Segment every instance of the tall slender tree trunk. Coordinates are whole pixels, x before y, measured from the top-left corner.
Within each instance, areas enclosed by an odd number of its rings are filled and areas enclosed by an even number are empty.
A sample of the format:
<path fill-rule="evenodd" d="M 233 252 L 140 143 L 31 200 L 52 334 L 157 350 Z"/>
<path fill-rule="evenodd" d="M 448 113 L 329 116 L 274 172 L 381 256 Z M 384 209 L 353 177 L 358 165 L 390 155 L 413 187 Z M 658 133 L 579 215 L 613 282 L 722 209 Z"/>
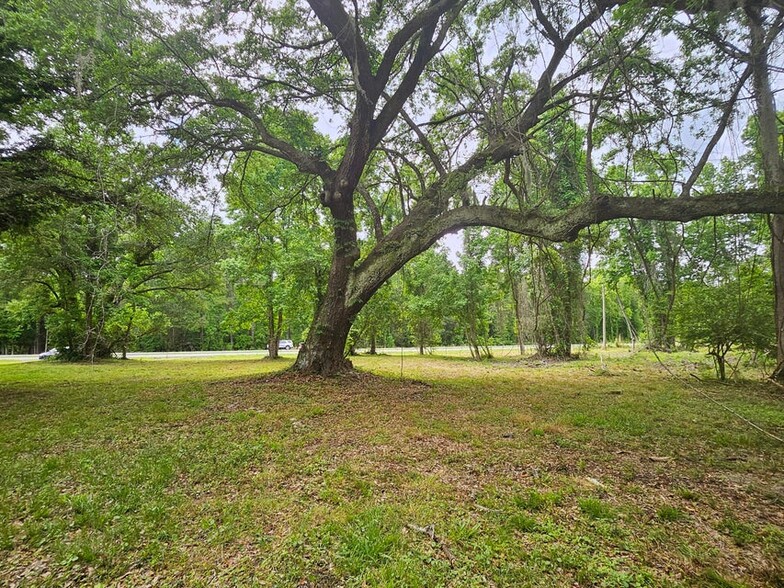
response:
<path fill-rule="evenodd" d="M 562 248 L 561 255 L 566 273 L 566 281 L 567 291 L 564 298 L 564 319 L 563 344 L 566 357 L 572 356 L 572 344 L 576 338 L 582 339 L 582 305 L 583 301 L 582 296 L 582 269 L 580 258 L 582 251 L 580 243 L 576 242 L 564 244 Z"/>
<path fill-rule="evenodd" d="M 517 337 L 520 355 L 524 355 L 525 353 L 525 302 L 527 295 L 527 290 L 524 278 L 521 277 L 511 276 L 511 287 L 515 310 L 515 316 L 517 328 Z"/>
<path fill-rule="evenodd" d="M 717 353 L 715 356 L 717 373 L 720 381 L 726 381 L 726 361 L 725 356 Z"/>
<path fill-rule="evenodd" d="M 776 334 L 777 364 L 772 377 L 777 380 L 784 380 L 784 215 L 770 215 L 769 222 L 771 237 L 771 261 L 773 276 L 775 297 L 774 302 Z"/>
<path fill-rule="evenodd" d="M 85 292 L 84 298 L 85 312 L 85 337 L 83 345 L 80 351 L 83 358 L 91 361 L 95 360 L 97 344 L 94 321 L 94 298 L 91 292 Z"/>
<path fill-rule="evenodd" d="M 128 322 L 125 329 L 124 334 L 122 341 L 122 355 L 120 359 L 127 360 L 127 352 L 129 344 L 131 331 L 132 330 L 133 318 L 131 318 Z"/>
<path fill-rule="evenodd" d="M 47 342 L 46 337 L 46 330 L 45 319 L 43 314 L 36 323 L 36 336 L 35 353 L 38 354 L 46 351 L 46 346 Z"/>
<path fill-rule="evenodd" d="M 751 35 L 752 75 L 758 120 L 759 133 L 758 144 L 762 160 L 765 188 L 772 190 L 784 191 L 784 161 L 781 154 L 775 98 L 771 90 L 768 60 L 768 48 L 766 37 L 765 17 L 759 8 L 750 6 L 746 8 Z M 769 219 L 771 234 L 771 260 L 775 291 L 775 313 L 777 352 L 777 365 L 772 377 L 778 380 L 784 380 L 784 215 L 772 215 Z"/>
<path fill-rule="evenodd" d="M 276 320 L 275 310 L 272 303 L 270 302 L 267 307 L 268 323 L 268 357 L 271 359 L 277 359 L 279 355 L 278 351 L 279 341 L 278 333 L 279 329 L 276 325 Z"/>
<path fill-rule="evenodd" d="M 634 351 L 635 350 L 636 336 L 634 329 L 628 316 L 620 296 L 616 290 L 616 296 L 619 307 L 627 328 L 627 333 L 630 339 L 631 343 L 631 350 Z"/>

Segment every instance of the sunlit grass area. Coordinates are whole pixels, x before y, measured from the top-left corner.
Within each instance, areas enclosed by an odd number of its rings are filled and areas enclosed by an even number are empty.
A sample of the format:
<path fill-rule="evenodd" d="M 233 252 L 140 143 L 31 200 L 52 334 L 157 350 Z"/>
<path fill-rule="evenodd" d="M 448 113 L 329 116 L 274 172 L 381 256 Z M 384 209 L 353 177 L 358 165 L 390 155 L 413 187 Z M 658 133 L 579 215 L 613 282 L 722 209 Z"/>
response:
<path fill-rule="evenodd" d="M 291 360 L 230 359 L 115 362 L 73 365 L 51 362 L 0 364 L 0 583 L 29 586 L 95 585 L 238 586 L 779 586 L 784 584 L 784 446 L 753 429 L 670 374 L 652 356 L 619 350 L 566 363 L 521 359 L 513 354 L 478 363 L 462 357 L 408 356 L 399 356 L 358 357 L 354 363 L 363 373 L 334 380 L 273 375 Z M 751 380 L 727 385 L 691 379 L 697 388 L 780 437 L 784 434 L 784 397 L 778 388 Z M 702 355 L 680 354 L 661 357 L 674 374 L 710 373 Z"/>

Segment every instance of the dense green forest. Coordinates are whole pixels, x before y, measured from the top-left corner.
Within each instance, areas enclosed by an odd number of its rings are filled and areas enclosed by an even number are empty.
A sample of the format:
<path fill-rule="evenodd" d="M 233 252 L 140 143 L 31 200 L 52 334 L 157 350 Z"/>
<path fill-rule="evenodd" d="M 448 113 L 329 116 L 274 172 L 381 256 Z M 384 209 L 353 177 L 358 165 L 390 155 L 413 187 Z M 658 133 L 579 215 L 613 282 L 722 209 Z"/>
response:
<path fill-rule="evenodd" d="M 489 357 L 493 345 L 517 345 L 519 350 L 560 357 L 606 341 L 664 349 L 706 347 L 725 378 L 725 357 L 736 349 L 777 364 L 776 288 L 782 263 L 776 236 L 783 230 L 782 211 L 782 117 L 775 115 L 783 14 L 778 4 L 762 2 L 718 9 L 711 3 L 644 2 L 546 3 L 435 1 L 345 6 L 338 1 L 247 3 L 39 2 L 16 0 L 0 8 L 0 139 L 0 352 L 33 353 L 57 346 L 68 359 L 96 359 L 133 350 L 277 349 L 280 338 L 304 344 L 296 367 L 327 374 L 345 368 L 344 357 L 361 348 L 467 345 L 476 358 Z"/>

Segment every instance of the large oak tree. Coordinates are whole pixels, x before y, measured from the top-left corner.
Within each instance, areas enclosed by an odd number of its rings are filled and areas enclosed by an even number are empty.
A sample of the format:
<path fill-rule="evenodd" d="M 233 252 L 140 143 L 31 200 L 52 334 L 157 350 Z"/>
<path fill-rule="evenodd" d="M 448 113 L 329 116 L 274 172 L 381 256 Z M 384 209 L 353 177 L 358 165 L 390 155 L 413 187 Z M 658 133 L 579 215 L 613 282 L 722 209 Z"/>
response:
<path fill-rule="evenodd" d="M 755 93 L 750 66 L 739 60 L 717 60 L 717 53 L 671 34 L 697 13 L 736 22 L 773 21 L 763 39 L 748 38 L 749 46 L 759 42 L 768 54 L 778 49 L 781 6 L 777 0 L 744 2 L 646 2 L 639 0 L 564 0 L 555 2 L 496 0 L 385 0 L 345 3 L 338 0 L 205 2 L 197 0 L 130 5 L 106 1 L 101 18 L 123 19 L 138 30 L 136 38 L 121 40 L 130 57 L 124 71 L 115 73 L 150 117 L 143 122 L 195 151 L 197 158 L 229 163 L 255 151 L 284 160 L 322 183 L 319 203 L 332 222 L 333 245 L 328 287 L 294 369 L 330 375 L 350 367 L 343 350 L 353 319 L 379 287 L 402 266 L 446 234 L 470 226 L 491 226 L 555 241 L 570 241 L 588 225 L 617 218 L 689 221 L 700 217 L 739 213 L 784 213 L 779 184 L 718 194 L 699 193 L 697 178 L 738 112 L 741 99 Z M 584 127 L 585 194 L 568 202 L 526 190 L 530 163 L 538 158 L 536 138 L 565 117 Z M 689 162 L 666 178 L 669 197 L 636 197 L 632 188 L 639 180 L 629 163 L 639 149 Z M 604 172 L 609 169 L 629 169 L 622 177 Z"/>

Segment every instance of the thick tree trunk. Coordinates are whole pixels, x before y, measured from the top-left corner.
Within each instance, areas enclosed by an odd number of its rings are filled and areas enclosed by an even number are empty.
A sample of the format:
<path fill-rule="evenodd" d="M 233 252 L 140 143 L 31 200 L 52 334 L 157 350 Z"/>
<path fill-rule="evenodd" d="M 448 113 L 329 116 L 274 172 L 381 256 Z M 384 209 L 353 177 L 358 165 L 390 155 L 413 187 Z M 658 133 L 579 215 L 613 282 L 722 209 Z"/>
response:
<path fill-rule="evenodd" d="M 293 367 L 294 371 L 324 375 L 333 375 L 350 370 L 354 367 L 345 356 L 345 346 L 354 317 L 345 310 L 345 296 L 330 288 L 320 307 L 305 343 L 300 350 L 296 361 Z"/>
<path fill-rule="evenodd" d="M 650 347 L 656 350 L 668 352 L 672 351 L 674 346 L 674 338 L 669 332 L 670 314 L 661 307 L 663 301 L 657 300 L 653 302 L 655 307 L 652 312 L 653 316 L 649 327 L 650 333 Z"/>
<path fill-rule="evenodd" d="M 376 346 L 376 341 L 377 335 L 376 330 L 377 330 L 375 326 L 372 326 L 370 330 L 370 344 L 369 355 L 377 355 Z"/>
<path fill-rule="evenodd" d="M 335 244 L 326 293 L 320 305 L 306 341 L 300 350 L 292 369 L 298 372 L 330 376 L 353 369 L 352 363 L 345 356 L 346 344 L 351 327 L 356 316 L 375 290 L 369 291 L 350 305 L 348 299 L 349 282 L 353 276 L 354 265 L 359 258 L 359 250 L 357 245 L 353 203 L 350 198 L 344 198 L 331 206 Z M 341 181 L 336 181 L 337 185 L 341 185 Z"/>
<path fill-rule="evenodd" d="M 559 251 L 565 273 L 565 291 L 560 295 L 562 312 L 562 331 L 560 335 L 562 351 L 562 356 L 571 357 L 572 353 L 572 344 L 576 338 L 576 334 L 582 338 L 582 327 L 581 323 L 582 311 L 582 267 L 580 262 L 581 248 L 579 242 L 564 244 Z"/>

